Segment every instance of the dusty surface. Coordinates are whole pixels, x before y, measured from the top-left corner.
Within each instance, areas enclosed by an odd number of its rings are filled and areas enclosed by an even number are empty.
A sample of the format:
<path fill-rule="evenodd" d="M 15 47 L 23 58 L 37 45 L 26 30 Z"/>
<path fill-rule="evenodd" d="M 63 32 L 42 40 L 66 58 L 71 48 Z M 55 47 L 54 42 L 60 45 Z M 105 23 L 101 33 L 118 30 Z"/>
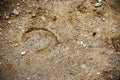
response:
<path fill-rule="evenodd" d="M 120 80 L 120 0 L 102 0 L 102 5 L 96 7 L 97 0 L 20 0 L 1 0 L 0 7 L 0 80 Z"/>

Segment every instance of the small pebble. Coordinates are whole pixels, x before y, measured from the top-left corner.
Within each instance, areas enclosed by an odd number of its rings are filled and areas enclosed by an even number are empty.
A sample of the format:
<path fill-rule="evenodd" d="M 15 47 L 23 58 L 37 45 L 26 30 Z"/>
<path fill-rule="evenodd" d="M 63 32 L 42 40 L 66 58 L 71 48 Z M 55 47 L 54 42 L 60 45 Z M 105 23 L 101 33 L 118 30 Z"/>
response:
<path fill-rule="evenodd" d="M 95 3 L 95 7 L 100 7 L 102 4 L 103 3 Z"/>
<path fill-rule="evenodd" d="M 25 55 L 27 53 L 24 51 L 20 53 L 22 54 L 20 55 Z"/>
<path fill-rule="evenodd" d="M 28 77 L 27 77 L 27 80 L 31 79 Z"/>
<path fill-rule="evenodd" d="M 103 21 L 105 21 L 105 18 L 102 18 Z"/>
<path fill-rule="evenodd" d="M 15 47 L 19 46 L 17 45 L 19 44 L 15 44 Z"/>
<path fill-rule="evenodd" d="M 12 21 L 8 21 L 9 25 L 11 22 Z"/>
<path fill-rule="evenodd" d="M 7 19 L 9 19 L 9 16 L 4 17 Z"/>
<path fill-rule="evenodd" d="M 32 14 L 31 16 L 32 18 L 36 17 L 36 14 Z"/>
<path fill-rule="evenodd" d="M 88 45 L 84 44 L 83 43 L 83 47 L 86 47 Z"/>
<path fill-rule="evenodd" d="M 2 35 L 1 31 L 0 34 L 1 35 Z"/>
<path fill-rule="evenodd" d="M 18 10 L 15 9 L 11 12 L 15 15 L 19 15 L 19 14 Z"/>
<path fill-rule="evenodd" d="M 43 20 L 45 20 L 45 17 L 43 16 L 40 18 Z"/>
<path fill-rule="evenodd" d="M 98 0 L 98 3 L 101 3 L 102 1 L 103 0 Z"/>
<path fill-rule="evenodd" d="M 98 27 L 97 29 L 98 33 L 100 30 Z"/>
<path fill-rule="evenodd" d="M 81 45 L 83 45 L 83 41 L 80 41 Z"/>
<path fill-rule="evenodd" d="M 0 31 L 2 31 L 2 28 L 0 28 Z"/>
<path fill-rule="evenodd" d="M 96 73 L 99 75 L 102 73 L 98 72 Z"/>
<path fill-rule="evenodd" d="M 87 69 L 87 66 L 83 64 L 79 66 L 83 69 Z"/>
<path fill-rule="evenodd" d="M 21 3 L 17 3 L 17 6 L 21 5 L 19 4 Z"/>

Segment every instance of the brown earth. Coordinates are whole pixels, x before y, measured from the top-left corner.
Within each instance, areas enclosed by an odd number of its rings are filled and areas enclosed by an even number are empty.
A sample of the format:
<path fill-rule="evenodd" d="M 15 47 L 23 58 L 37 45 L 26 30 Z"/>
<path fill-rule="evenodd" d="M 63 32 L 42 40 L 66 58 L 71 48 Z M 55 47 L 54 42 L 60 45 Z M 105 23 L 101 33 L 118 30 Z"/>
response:
<path fill-rule="evenodd" d="M 120 80 L 120 0 L 102 0 L 101 5 L 99 6 L 95 6 L 96 3 L 98 3 L 97 0 L 0 0 L 0 80 Z"/>

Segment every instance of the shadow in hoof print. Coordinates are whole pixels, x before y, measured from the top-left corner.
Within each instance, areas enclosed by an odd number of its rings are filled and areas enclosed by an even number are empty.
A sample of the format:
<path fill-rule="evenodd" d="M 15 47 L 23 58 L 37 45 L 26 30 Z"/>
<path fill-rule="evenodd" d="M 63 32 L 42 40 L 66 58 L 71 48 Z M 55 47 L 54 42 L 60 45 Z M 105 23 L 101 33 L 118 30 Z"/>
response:
<path fill-rule="evenodd" d="M 30 28 L 26 31 L 25 32 L 22 37 L 22 41 L 24 48 L 24 50 L 25 48 L 27 52 L 40 52 L 45 50 L 50 49 L 52 48 L 58 44 L 58 40 L 56 35 L 49 30 L 44 28 Z"/>

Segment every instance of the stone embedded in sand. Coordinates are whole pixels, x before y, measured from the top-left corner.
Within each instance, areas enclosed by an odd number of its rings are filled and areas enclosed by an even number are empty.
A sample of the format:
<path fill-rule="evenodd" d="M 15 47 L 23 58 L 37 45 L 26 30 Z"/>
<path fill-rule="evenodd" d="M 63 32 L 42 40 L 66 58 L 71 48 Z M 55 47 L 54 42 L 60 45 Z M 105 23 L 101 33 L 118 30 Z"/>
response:
<path fill-rule="evenodd" d="M 98 0 L 98 3 L 101 3 L 102 1 L 103 0 Z"/>
<path fill-rule="evenodd" d="M 20 53 L 22 54 L 20 55 L 25 55 L 27 53 L 24 51 Z"/>
<path fill-rule="evenodd" d="M 11 12 L 15 15 L 19 15 L 19 14 L 18 10 L 15 9 Z"/>
<path fill-rule="evenodd" d="M 99 7 L 102 6 L 102 3 L 95 3 L 95 7 Z"/>

